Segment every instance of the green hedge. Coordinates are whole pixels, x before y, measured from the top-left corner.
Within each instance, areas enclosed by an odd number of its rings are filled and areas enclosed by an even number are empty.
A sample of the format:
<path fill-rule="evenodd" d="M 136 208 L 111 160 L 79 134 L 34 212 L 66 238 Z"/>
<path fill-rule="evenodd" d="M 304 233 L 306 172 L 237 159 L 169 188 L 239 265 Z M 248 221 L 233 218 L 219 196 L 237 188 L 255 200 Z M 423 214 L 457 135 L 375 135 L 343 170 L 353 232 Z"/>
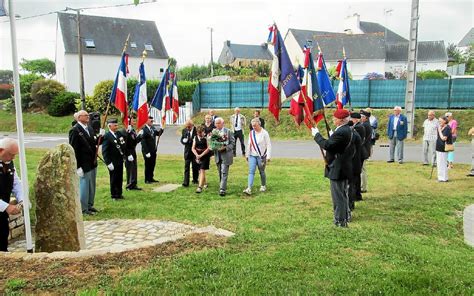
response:
<path fill-rule="evenodd" d="M 43 79 L 41 80 L 35 81 L 31 87 L 31 96 L 33 107 L 44 109 L 48 107 L 53 99 L 61 93 L 65 91 L 65 86 L 57 81 L 48 79 Z"/>

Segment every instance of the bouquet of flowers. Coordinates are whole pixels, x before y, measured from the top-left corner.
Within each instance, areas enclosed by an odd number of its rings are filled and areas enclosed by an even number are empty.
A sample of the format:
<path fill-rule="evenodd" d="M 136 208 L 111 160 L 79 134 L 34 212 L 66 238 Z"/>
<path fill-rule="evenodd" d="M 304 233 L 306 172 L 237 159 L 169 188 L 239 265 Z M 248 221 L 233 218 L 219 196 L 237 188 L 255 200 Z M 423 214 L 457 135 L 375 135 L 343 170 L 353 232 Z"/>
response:
<path fill-rule="evenodd" d="M 228 145 L 229 141 L 227 135 L 227 133 L 222 130 L 214 129 L 211 134 L 210 139 L 209 145 L 211 150 L 216 150 L 220 149 L 224 146 Z"/>

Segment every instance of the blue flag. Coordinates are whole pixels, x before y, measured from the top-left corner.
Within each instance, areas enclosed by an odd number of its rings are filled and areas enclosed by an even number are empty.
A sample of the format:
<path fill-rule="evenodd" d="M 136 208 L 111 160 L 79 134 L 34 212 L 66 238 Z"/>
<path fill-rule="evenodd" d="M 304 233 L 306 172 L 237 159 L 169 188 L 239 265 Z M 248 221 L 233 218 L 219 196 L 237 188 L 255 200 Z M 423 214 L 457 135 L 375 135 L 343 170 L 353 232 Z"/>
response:
<path fill-rule="evenodd" d="M 167 89 L 169 77 L 169 69 L 166 69 L 166 70 L 160 83 L 158 87 L 152 100 L 151 105 L 159 110 L 165 109 L 165 110 L 162 111 L 166 111 L 166 98 L 168 96 Z"/>
<path fill-rule="evenodd" d="M 318 56 L 318 67 L 317 78 L 319 89 L 321 96 L 322 99 L 325 105 L 327 105 L 333 102 L 336 98 L 327 70 L 322 53 L 320 52 Z"/>

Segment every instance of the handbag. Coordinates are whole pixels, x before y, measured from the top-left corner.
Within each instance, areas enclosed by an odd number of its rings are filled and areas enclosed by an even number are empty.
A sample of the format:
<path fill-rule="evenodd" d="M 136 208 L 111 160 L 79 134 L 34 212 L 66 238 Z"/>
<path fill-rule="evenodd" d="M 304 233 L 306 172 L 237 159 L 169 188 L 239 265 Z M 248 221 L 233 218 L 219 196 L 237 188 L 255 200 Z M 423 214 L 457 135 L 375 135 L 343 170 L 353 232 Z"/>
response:
<path fill-rule="evenodd" d="M 445 143 L 445 149 L 444 147 L 445 152 L 449 152 L 454 151 L 454 145 L 452 144 Z"/>

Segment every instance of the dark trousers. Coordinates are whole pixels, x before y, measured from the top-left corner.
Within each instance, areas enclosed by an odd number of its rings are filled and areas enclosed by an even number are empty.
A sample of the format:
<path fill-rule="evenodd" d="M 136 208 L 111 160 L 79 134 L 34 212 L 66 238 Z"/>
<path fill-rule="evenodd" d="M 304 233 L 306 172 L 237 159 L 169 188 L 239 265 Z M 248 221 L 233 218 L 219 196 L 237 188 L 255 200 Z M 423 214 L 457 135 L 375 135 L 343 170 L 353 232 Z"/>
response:
<path fill-rule="evenodd" d="M 155 153 L 151 153 L 151 157 L 147 159 L 145 155 L 143 155 L 145 163 L 145 182 L 149 182 L 153 181 L 154 177 L 154 171 L 156 163 L 156 156 L 157 158 L 156 151 Z"/>
<path fill-rule="evenodd" d="M 8 246 L 9 226 L 9 215 L 5 212 L 1 212 L 0 215 L 0 252 L 7 252 L 8 250 Z"/>
<path fill-rule="evenodd" d="M 349 197 L 348 195 L 349 201 L 349 208 L 351 211 L 354 210 L 355 206 L 355 201 L 360 201 L 362 200 L 361 187 L 361 178 L 359 173 L 358 175 L 354 176 L 352 180 L 350 181 L 349 182 Z"/>
<path fill-rule="evenodd" d="M 192 168 L 192 172 L 193 182 L 196 183 L 198 182 L 199 170 L 199 164 L 196 163 L 195 158 L 191 158 L 193 159 L 185 159 L 184 176 L 183 185 L 187 186 L 189 185 L 190 177 L 190 165 Z"/>
<path fill-rule="evenodd" d="M 114 198 L 120 198 L 122 195 L 123 175 L 123 163 L 117 164 L 114 163 L 114 170 L 112 171 L 109 170 L 110 182 L 110 187 L 111 197 Z"/>
<path fill-rule="evenodd" d="M 126 159 L 125 165 L 126 169 L 126 173 L 127 183 L 126 188 L 133 188 L 137 186 L 137 162 L 136 155 L 135 155 L 131 154 L 134 158 L 135 159 L 131 162 L 127 160 Z"/>
<path fill-rule="evenodd" d="M 348 198 L 348 180 L 330 180 L 330 186 L 333 204 L 334 214 L 334 223 L 346 223 L 348 219 L 348 212 L 349 214 L 348 205 L 349 205 Z"/>
<path fill-rule="evenodd" d="M 245 147 L 243 131 L 241 130 L 239 131 L 235 131 L 234 133 L 235 143 L 233 152 L 234 156 L 236 156 L 237 146 L 237 139 L 239 139 L 241 147 L 242 155 L 245 155 Z"/>

